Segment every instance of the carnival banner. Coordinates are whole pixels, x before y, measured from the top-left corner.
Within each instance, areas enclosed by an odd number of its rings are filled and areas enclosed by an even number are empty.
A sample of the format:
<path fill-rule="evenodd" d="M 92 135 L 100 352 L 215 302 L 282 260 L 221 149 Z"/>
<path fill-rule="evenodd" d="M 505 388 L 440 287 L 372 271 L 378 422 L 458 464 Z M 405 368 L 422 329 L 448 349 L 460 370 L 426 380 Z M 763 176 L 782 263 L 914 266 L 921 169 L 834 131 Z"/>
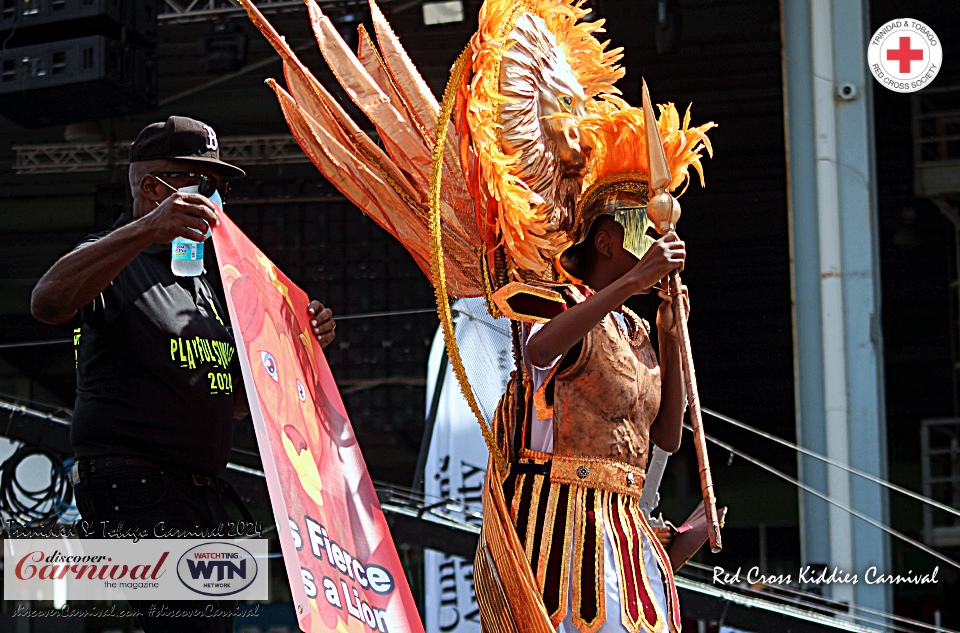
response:
<path fill-rule="evenodd" d="M 446 353 L 442 331 L 438 329 L 432 345 L 428 365 L 426 402 L 429 413 L 435 389 L 440 388 L 435 423 L 425 468 L 424 490 L 428 505 L 446 498 L 453 499 L 460 510 L 460 519 L 479 526 L 482 521 L 482 494 L 488 454 L 477 420 L 463 396 L 450 366 L 440 361 Z M 509 320 L 494 319 L 488 314 L 484 298 L 459 299 L 454 305 L 455 329 L 463 360 L 482 411 L 489 418 L 505 388 L 514 365 Z M 427 633 L 480 633 L 479 612 L 474 590 L 473 561 L 428 549 L 424 551 L 425 627 Z"/>
<path fill-rule="evenodd" d="M 308 296 L 296 286 L 223 214 L 219 226 L 212 231 L 247 394 L 299 625 L 305 632 L 336 631 L 340 633 L 422 633 L 423 628 L 403 570 L 344 406 L 320 347 L 309 327 Z"/>

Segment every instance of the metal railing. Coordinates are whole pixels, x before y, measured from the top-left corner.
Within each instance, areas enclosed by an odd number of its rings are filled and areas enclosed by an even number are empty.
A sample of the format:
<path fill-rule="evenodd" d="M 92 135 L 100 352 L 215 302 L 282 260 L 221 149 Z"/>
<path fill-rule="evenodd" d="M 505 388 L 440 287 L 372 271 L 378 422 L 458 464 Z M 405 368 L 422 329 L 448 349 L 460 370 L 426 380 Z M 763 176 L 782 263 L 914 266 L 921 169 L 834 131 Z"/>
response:
<path fill-rule="evenodd" d="M 923 494 L 929 497 L 955 508 L 960 508 L 960 418 L 947 418 L 945 419 L 930 419 L 921 421 L 921 449 Z M 926 543 L 934 547 L 953 547 L 960 546 L 960 519 L 935 510 L 928 504 L 924 504 L 924 538 Z"/>
<path fill-rule="evenodd" d="M 915 194 L 920 197 L 937 198 L 949 198 L 960 195 L 960 86 L 948 86 L 941 88 L 929 88 L 914 94 L 912 101 L 912 115 Z"/>
<path fill-rule="evenodd" d="M 234 0 L 164 0 L 158 18 L 161 24 L 167 24 L 199 21 L 211 18 L 221 18 L 241 16 L 245 14 L 244 9 Z M 264 13 L 280 10 L 298 9 L 303 10 L 305 4 L 300 0 L 257 0 L 256 5 Z"/>

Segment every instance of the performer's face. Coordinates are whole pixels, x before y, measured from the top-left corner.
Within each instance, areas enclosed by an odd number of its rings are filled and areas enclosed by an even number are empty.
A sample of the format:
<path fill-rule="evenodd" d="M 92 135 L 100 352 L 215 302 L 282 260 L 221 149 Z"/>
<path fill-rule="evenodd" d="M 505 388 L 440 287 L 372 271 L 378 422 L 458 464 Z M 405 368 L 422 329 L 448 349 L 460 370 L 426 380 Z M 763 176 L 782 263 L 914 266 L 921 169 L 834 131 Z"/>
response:
<path fill-rule="evenodd" d="M 639 262 L 639 258 L 624 245 L 624 228 L 618 223 L 616 223 L 618 237 L 615 243 L 616 248 L 615 259 L 617 263 L 618 270 L 624 274 L 633 268 Z"/>

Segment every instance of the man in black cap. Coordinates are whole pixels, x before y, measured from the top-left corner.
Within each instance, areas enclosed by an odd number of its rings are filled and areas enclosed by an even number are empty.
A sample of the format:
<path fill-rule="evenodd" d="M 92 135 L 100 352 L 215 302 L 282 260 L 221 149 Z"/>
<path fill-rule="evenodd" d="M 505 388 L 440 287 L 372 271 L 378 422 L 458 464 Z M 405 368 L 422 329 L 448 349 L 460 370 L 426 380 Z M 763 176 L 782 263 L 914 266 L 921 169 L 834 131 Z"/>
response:
<path fill-rule="evenodd" d="M 160 521 L 164 531 L 206 529 L 231 520 L 220 495 L 229 490 L 218 476 L 224 470 L 231 447 L 234 412 L 244 406 L 240 372 L 226 314 L 204 276 L 180 277 L 171 272 L 171 243 L 177 236 L 202 241 L 209 225 L 217 225 L 219 208 L 209 198 L 226 197 L 228 179 L 245 176 L 242 169 L 219 160 L 219 143 L 211 126 L 189 118 L 172 115 L 166 122 L 147 125 L 130 148 L 129 180 L 133 198 L 132 217 L 123 215 L 109 231 L 89 236 L 52 266 L 33 290 L 31 310 L 39 321 L 74 329 L 77 375 L 77 396 L 70 439 L 76 460 L 72 478 L 84 529 L 80 536 L 103 538 L 119 527 L 152 533 Z M 145 631 L 232 631 L 233 618 L 157 618 L 148 616 L 149 603 L 133 604 L 144 613 L 140 621 Z M 309 307 L 314 335 L 324 347 L 333 339 L 335 326 L 330 311 L 314 300 Z M 169 603 L 179 611 L 196 603 Z M 222 601 L 214 605 L 228 609 L 237 603 Z"/>

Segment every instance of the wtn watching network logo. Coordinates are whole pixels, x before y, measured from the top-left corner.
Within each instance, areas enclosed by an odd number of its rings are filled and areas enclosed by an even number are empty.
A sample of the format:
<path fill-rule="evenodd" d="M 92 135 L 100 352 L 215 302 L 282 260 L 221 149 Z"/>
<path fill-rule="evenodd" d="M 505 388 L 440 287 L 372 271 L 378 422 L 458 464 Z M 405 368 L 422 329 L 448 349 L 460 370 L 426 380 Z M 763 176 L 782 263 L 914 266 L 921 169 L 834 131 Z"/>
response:
<path fill-rule="evenodd" d="M 229 596 L 239 593 L 251 585 L 257 577 L 259 569 L 256 559 L 248 550 L 233 543 L 221 542 L 211 542 L 196 546 L 186 551 L 180 558 L 177 564 L 177 574 L 182 584 L 193 592 L 208 596 Z"/>
<path fill-rule="evenodd" d="M 8 600 L 116 600 L 120 599 L 195 600 L 200 596 L 228 597 L 239 600 L 265 600 L 269 598 L 269 576 L 264 562 L 268 557 L 268 540 L 261 538 L 207 540 L 203 539 L 140 539 L 8 538 L 2 542 L 6 563 L 3 567 L 3 599 Z"/>

